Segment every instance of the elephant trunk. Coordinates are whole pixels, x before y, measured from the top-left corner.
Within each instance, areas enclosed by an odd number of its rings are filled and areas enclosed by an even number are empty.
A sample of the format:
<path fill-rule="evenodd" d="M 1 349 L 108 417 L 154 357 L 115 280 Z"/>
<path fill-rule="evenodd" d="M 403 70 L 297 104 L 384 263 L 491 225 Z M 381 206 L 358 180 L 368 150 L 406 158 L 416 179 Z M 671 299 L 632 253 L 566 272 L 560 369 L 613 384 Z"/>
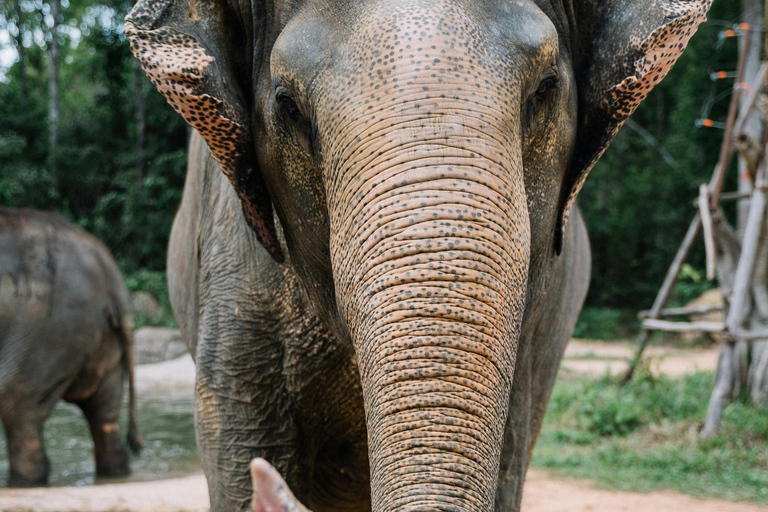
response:
<path fill-rule="evenodd" d="M 366 197 L 337 204 L 336 208 L 353 210 L 341 213 L 332 243 L 337 293 L 354 345 L 361 376 L 368 425 L 373 512 L 416 511 L 492 512 L 505 422 L 528 271 L 528 215 L 522 185 L 512 178 L 516 173 L 508 172 L 498 179 L 498 163 L 455 147 L 439 149 L 441 156 L 433 161 L 426 150 L 417 160 L 435 164 L 414 166 L 410 160 L 397 163 L 398 156 L 382 157 L 369 174 L 377 178 L 352 188 Z"/>

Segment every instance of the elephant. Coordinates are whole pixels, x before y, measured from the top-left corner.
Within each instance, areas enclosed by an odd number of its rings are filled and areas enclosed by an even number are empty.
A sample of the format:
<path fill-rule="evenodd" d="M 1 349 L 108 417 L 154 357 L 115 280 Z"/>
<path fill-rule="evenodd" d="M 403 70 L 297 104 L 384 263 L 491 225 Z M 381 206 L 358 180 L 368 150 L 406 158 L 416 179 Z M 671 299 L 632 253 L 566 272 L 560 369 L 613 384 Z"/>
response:
<path fill-rule="evenodd" d="M 114 477 L 129 474 L 129 458 L 121 439 L 118 422 L 125 379 L 129 387 L 128 446 L 137 454 L 141 443 L 136 421 L 136 404 L 133 379 L 134 361 L 133 322 L 128 294 L 118 267 L 108 249 L 93 236 L 59 216 L 48 212 L 2 207 L 0 211 L 0 418 L 5 428 L 10 466 L 8 485 L 14 487 L 47 485 L 51 468 L 42 439 L 44 423 L 60 399 L 78 405 L 87 419 L 93 441 L 97 476 Z"/>
<path fill-rule="evenodd" d="M 125 32 L 146 74 L 173 107 L 194 128 L 182 201 L 173 225 L 167 258 L 171 303 L 196 365 L 196 435 L 213 511 L 312 510 L 316 512 L 519 511 L 523 482 L 561 358 L 587 292 L 590 264 L 588 237 L 575 199 L 587 175 L 626 119 L 672 66 L 707 13 L 712 0 L 140 0 L 126 19 Z"/>

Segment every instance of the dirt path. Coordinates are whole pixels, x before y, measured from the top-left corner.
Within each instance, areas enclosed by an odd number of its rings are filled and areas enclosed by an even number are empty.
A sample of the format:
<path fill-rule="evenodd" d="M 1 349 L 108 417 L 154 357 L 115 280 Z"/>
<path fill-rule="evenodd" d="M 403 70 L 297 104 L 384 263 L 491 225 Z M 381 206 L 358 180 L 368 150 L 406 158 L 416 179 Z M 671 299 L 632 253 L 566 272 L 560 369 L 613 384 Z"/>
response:
<path fill-rule="evenodd" d="M 203 474 L 196 474 L 188 477 L 156 481 L 79 487 L 21 490 L 0 489 L 0 512 L 208 512 L 207 486 Z M 766 507 L 715 500 L 698 500 L 692 497 L 668 491 L 645 494 L 594 489 L 588 481 L 556 478 L 543 471 L 533 470 L 528 473 L 522 507 L 525 512 L 749 512 L 768 511 Z M 593 375 L 601 375 L 608 371 L 615 373 L 623 371 L 634 349 L 631 343 L 611 343 L 574 340 L 568 346 L 563 366 L 568 371 Z M 138 388 L 142 391 L 190 392 L 194 383 L 194 366 L 188 356 L 176 360 L 139 367 L 137 373 Z M 699 370 L 710 370 L 716 367 L 718 349 L 679 349 L 651 346 L 646 353 L 652 359 L 651 368 L 652 372 L 676 376 Z"/>
<path fill-rule="evenodd" d="M 611 491 L 592 488 L 588 481 L 564 479 L 554 479 L 545 472 L 531 469 L 528 473 L 524 489 L 522 510 L 526 512 L 690 512 L 766 512 L 767 508 L 743 503 L 734 503 L 721 500 L 698 500 L 692 497 L 669 491 L 642 493 Z"/>
<path fill-rule="evenodd" d="M 208 498 L 206 482 L 202 474 L 188 477 L 151 482 L 133 483 L 87 487 L 26 490 L 0 490 L 0 511 L 5 512 L 185 512 L 208 512 Z M 697 500 L 691 497 L 671 492 L 655 492 L 647 494 L 609 491 L 591 488 L 588 481 L 554 479 L 541 470 L 529 471 L 524 493 L 522 509 L 527 512 L 625 512 L 765 512 L 766 508 L 717 500 Z"/>
<path fill-rule="evenodd" d="M 563 362 L 561 367 L 574 372 L 596 376 L 604 375 L 607 371 L 614 375 L 626 370 L 628 363 L 634 355 L 635 348 L 634 344 L 627 342 L 615 342 L 589 341 L 574 339 L 567 346 Z M 650 370 L 656 375 L 663 374 L 668 376 L 675 377 L 698 371 L 712 371 L 716 368 L 719 352 L 719 347 L 704 348 L 679 348 L 659 346 L 650 346 L 644 352 L 644 358 L 650 362 Z"/>
<path fill-rule="evenodd" d="M 0 512 L 209 512 L 207 485 L 203 474 L 198 474 L 187 477 L 155 481 L 75 487 L 43 488 L 27 490 L 18 489 L 0 489 Z"/>

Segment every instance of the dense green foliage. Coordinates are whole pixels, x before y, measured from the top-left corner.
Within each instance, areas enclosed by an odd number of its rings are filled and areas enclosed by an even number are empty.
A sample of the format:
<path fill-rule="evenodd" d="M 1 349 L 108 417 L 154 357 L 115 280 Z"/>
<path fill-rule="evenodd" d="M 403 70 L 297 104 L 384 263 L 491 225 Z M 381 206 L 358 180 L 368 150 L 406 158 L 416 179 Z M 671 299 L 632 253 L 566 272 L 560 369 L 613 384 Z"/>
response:
<path fill-rule="evenodd" d="M 614 489 L 646 491 L 670 488 L 700 497 L 716 497 L 733 500 L 748 500 L 768 505 L 768 458 L 764 449 L 768 438 L 768 408 L 756 408 L 741 400 L 731 404 L 724 410 L 720 435 L 708 441 L 699 440 L 697 434 L 706 413 L 713 377 L 711 373 L 699 373 L 676 379 L 652 376 L 646 371 L 641 371 L 624 387 L 616 386 L 612 378 L 606 377 L 597 380 L 570 375 L 563 370 L 554 389 L 543 428 L 532 459 L 532 466 L 549 468 L 560 474 L 593 479 L 598 485 Z"/>
<path fill-rule="evenodd" d="M 694 127 L 714 85 L 718 94 L 727 89 L 733 82 L 712 83 L 708 77 L 711 71 L 736 69 L 736 39 L 725 40 L 720 51 L 716 50 L 724 19 L 731 23 L 740 17 L 740 2 L 716 1 L 709 15 L 710 21 L 702 26 L 666 79 L 655 88 L 631 119 L 660 143 L 677 165 L 670 165 L 657 149 L 629 125 L 625 126 L 593 170 L 579 198 L 589 231 L 593 255 L 593 272 L 588 304 L 594 306 L 649 308 L 654 297 L 695 212 L 693 205 L 700 184 L 708 182 L 717 161 L 722 135 L 722 130 Z M 721 121 L 725 119 L 730 97 L 726 96 L 715 104 L 710 117 Z M 691 259 L 701 267 L 703 248 Z M 730 174 L 735 185 L 735 172 Z"/>
<path fill-rule="evenodd" d="M 100 238 L 111 248 L 124 271 L 131 272 L 141 269 L 163 271 L 165 267 L 165 247 L 172 220 L 180 198 L 185 169 L 186 125 L 138 70 L 122 32 L 122 19 L 130 7 L 129 3 L 94 3 L 86 0 L 81 6 L 73 1 L 63 9 L 64 27 L 80 27 L 80 39 L 61 34 L 60 99 L 60 122 L 56 172 L 52 170 L 48 139 L 48 55 L 46 49 L 33 43 L 26 49 L 27 95 L 21 89 L 20 65 L 16 63 L 7 72 L 7 83 L 0 86 L 0 205 L 35 208 L 58 211 Z M 137 128 L 137 94 L 144 94 L 146 123 L 145 164 L 141 164 Z M 25 30 L 31 34 L 45 27 L 45 21 L 36 19 L 38 4 L 21 1 Z M 10 24 L 0 18 L 0 29 Z"/>
<path fill-rule="evenodd" d="M 187 128 L 137 69 L 122 31 L 122 19 L 131 4 L 122 0 L 63 0 L 62 7 L 59 146 L 54 156 L 48 145 L 48 104 L 50 25 L 48 3 L 37 0 L 9 0 L 0 6 L 0 30 L 10 34 L 10 44 L 24 47 L 27 89 L 23 91 L 21 63 L 17 61 L 7 71 L 0 87 L 0 205 L 57 210 L 106 241 L 127 274 L 142 270 L 164 272 L 166 241 L 183 182 Z M 735 69 L 736 40 L 726 40 L 721 51 L 715 51 L 724 20 L 738 20 L 739 2 L 717 1 L 712 9 L 711 22 L 703 26 L 667 79 L 648 98 L 593 171 L 580 197 L 593 245 L 593 278 L 588 304 L 593 307 L 648 308 L 694 212 L 691 205 L 699 184 L 707 180 L 716 161 L 722 131 L 693 127 L 713 86 L 707 75 L 714 69 Z M 147 140 L 142 146 L 138 134 L 138 110 L 143 97 Z M 729 99 L 716 103 L 711 118 L 723 120 Z M 724 82 L 716 86 L 720 92 L 729 86 Z M 59 166 L 53 172 L 51 162 L 54 157 Z M 21 20 L 14 8 L 20 5 Z"/>

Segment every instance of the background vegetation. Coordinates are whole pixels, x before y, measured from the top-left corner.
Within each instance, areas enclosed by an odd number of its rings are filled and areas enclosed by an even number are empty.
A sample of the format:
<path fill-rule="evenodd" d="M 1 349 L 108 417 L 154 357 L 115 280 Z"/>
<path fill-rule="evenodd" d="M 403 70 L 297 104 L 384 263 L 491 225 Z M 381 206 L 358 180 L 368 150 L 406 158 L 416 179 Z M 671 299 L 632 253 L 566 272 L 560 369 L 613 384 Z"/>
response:
<path fill-rule="evenodd" d="M 162 295 L 167 238 L 183 185 L 187 128 L 138 69 L 122 31 L 122 21 L 132 2 L 115 0 L 7 0 L 0 5 L 0 52 L 16 48 L 19 58 L 0 74 L 0 205 L 56 210 L 105 241 L 117 258 L 131 288 Z M 731 82 L 714 84 L 708 78 L 710 70 L 735 70 L 736 39 L 718 40 L 721 30 L 739 18 L 739 2 L 717 1 L 711 13 L 710 22 L 703 26 L 667 79 L 651 94 L 597 165 L 579 199 L 589 227 L 593 251 L 593 274 L 588 306 L 576 334 L 604 338 L 627 335 L 636 310 L 649 306 L 693 213 L 692 202 L 700 183 L 707 180 L 716 161 L 721 131 L 694 127 L 710 94 L 727 89 Z M 57 1 L 61 2 L 57 43 L 59 67 L 55 74 L 50 65 L 53 48 L 53 16 Z M 709 285 L 687 279 L 679 289 L 683 298 L 694 295 Z M 51 123 L 51 81 L 58 83 L 59 99 L 57 122 Z M 728 97 L 714 104 L 710 118 L 724 120 Z M 55 128 L 56 144 L 50 143 Z"/>
<path fill-rule="evenodd" d="M 713 377 L 712 373 L 702 372 L 675 379 L 651 376 L 647 369 L 638 372 L 626 386 L 620 388 L 608 375 L 599 380 L 570 374 L 562 367 L 532 460 L 532 467 L 546 468 L 560 474 L 591 479 L 602 487 L 644 492 L 671 488 L 700 498 L 712 497 L 736 501 L 745 500 L 768 505 L 768 454 L 765 449 L 768 438 L 768 409 L 747 405 L 745 400 L 737 400 L 724 409 L 720 434 L 704 442 L 697 436 L 707 409 Z"/>

